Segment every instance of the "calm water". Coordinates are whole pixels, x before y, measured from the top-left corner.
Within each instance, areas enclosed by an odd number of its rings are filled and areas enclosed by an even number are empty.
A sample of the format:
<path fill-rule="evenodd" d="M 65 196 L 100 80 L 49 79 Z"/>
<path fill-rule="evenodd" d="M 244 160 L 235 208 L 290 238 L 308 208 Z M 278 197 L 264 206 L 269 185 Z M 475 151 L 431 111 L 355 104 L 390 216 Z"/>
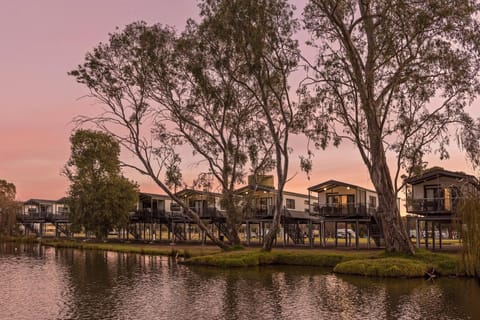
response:
<path fill-rule="evenodd" d="M 25 245 L 0 243 L 0 319 L 295 319 L 299 320 L 312 319 L 480 319 L 480 286 L 472 279 L 439 279 L 434 282 L 422 280 L 375 280 L 358 277 L 339 276 L 314 268 L 283 268 L 271 267 L 254 269 L 224 270 L 178 265 L 169 258 L 105 252 L 47 248 L 36 245 Z"/>

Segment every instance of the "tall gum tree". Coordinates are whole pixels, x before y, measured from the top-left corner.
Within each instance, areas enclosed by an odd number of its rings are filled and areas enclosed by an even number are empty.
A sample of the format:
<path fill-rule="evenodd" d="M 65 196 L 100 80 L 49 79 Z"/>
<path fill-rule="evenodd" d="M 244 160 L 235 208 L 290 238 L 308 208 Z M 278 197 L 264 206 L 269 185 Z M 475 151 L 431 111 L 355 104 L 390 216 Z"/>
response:
<path fill-rule="evenodd" d="M 182 144 L 183 137 L 172 133 L 171 127 L 176 124 L 172 121 L 166 121 L 164 109 L 159 111 L 150 98 L 153 91 L 170 92 L 171 96 L 182 96 L 183 92 L 175 90 L 182 84 L 177 83 L 183 66 L 175 51 L 177 37 L 173 29 L 159 25 L 148 26 L 141 21 L 126 26 L 123 31 L 110 34 L 109 43 L 101 43 L 86 55 L 84 63 L 69 73 L 90 90 L 89 96 L 102 104 L 104 110 L 101 114 L 91 117 L 80 116 L 76 119 L 80 124 L 93 123 L 99 128 L 115 137 L 123 147 L 135 156 L 135 161 L 123 164 L 149 177 L 168 195 L 183 208 L 183 214 L 190 219 L 218 246 L 223 249 L 228 249 L 228 245 L 219 240 L 201 219 L 199 215 L 177 196 L 171 189 L 181 184 L 181 157 L 174 147 Z"/>
<path fill-rule="evenodd" d="M 422 165 L 424 154 L 435 152 L 442 158 L 449 157 L 446 148 L 450 141 L 450 128 L 456 128 L 462 144 L 472 159 L 478 163 L 478 136 L 477 125 L 464 109 L 471 102 L 478 92 L 479 41 L 477 16 L 479 5 L 477 1 L 348 0 L 343 1 L 325 0 L 310 0 L 304 11 L 305 28 L 312 34 L 311 45 L 318 50 L 317 60 L 311 64 L 303 88 L 302 119 L 306 119 L 304 129 L 307 135 L 316 140 L 319 146 L 324 147 L 331 141 L 336 144 L 343 139 L 349 140 L 357 147 L 370 175 L 373 184 L 379 196 L 379 217 L 383 229 L 387 251 L 414 254 L 414 249 L 402 224 L 397 203 L 398 194 L 403 186 L 402 176 L 408 176 Z M 390 153 L 394 170 L 392 176 L 388 160 Z"/>
<path fill-rule="evenodd" d="M 287 182 L 290 150 L 288 142 L 293 123 L 295 111 L 295 104 L 290 100 L 288 79 L 291 73 L 297 69 L 299 55 L 298 43 L 292 38 L 298 27 L 298 23 L 293 17 L 293 7 L 283 0 L 208 0 L 200 4 L 203 21 L 199 28 L 207 29 L 219 39 L 231 51 L 232 59 L 236 59 L 235 68 L 228 68 L 228 76 L 238 85 L 242 87 L 255 104 L 258 111 L 257 115 L 260 126 L 266 128 L 273 145 L 273 156 L 277 179 L 277 189 L 274 216 L 263 245 L 263 249 L 269 251 L 272 247 L 279 229 L 281 214 L 283 210 L 283 195 L 284 187 Z"/>
<path fill-rule="evenodd" d="M 226 213 L 226 236 L 232 244 L 239 245 L 238 227 L 243 220 L 243 211 L 235 191 L 239 183 L 244 182 L 247 170 L 254 173 L 271 170 L 272 166 L 271 153 L 272 147 L 265 129 L 256 119 L 258 111 L 255 103 L 248 91 L 232 79 L 228 71 L 239 69 L 238 62 L 233 58 L 231 49 L 222 42 L 212 30 L 190 20 L 186 29 L 178 40 L 176 48 L 177 52 L 184 62 L 182 72 L 179 78 L 177 92 L 183 91 L 183 95 L 172 96 L 170 91 L 156 90 L 152 92 L 152 99 L 165 107 L 164 118 L 174 120 L 178 133 L 207 164 L 208 174 L 199 177 L 212 177 L 213 184 L 220 186 L 222 196 L 221 201 Z M 162 79 L 155 79 L 155 83 L 161 83 Z"/>
<path fill-rule="evenodd" d="M 93 122 L 103 130 L 112 133 L 125 148 L 135 155 L 141 164 L 125 164 L 152 178 L 161 189 L 182 206 L 187 217 L 191 218 L 217 245 L 225 249 L 229 246 L 218 240 L 195 212 L 172 192 L 170 187 L 179 185 L 181 176 L 180 167 L 181 157 L 176 151 L 177 146 L 187 144 L 207 163 L 208 173 L 215 178 L 222 188 L 222 200 L 227 210 L 227 237 L 231 244 L 240 244 L 237 227 L 241 217 L 234 194 L 234 188 L 243 178 L 250 159 L 254 165 L 253 172 L 270 166 L 268 143 L 258 144 L 258 138 L 265 135 L 262 126 L 255 125 L 255 107 L 248 99 L 244 89 L 225 76 L 226 70 L 234 68 L 224 48 L 206 32 L 200 32 L 193 21 L 189 21 L 187 29 L 179 38 L 171 28 L 158 25 L 147 26 L 144 22 L 129 24 L 122 32 L 111 34 L 109 44 L 101 44 L 88 54 L 85 63 L 70 73 L 89 88 L 92 96 L 105 106 L 104 114 L 89 118 L 81 117 L 80 121 Z"/>

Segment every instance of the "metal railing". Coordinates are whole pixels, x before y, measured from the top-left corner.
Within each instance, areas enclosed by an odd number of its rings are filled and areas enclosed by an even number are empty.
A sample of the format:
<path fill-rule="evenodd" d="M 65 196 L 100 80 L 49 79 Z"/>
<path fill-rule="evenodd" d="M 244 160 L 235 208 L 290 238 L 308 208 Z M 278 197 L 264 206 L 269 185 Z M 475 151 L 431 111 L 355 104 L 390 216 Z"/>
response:
<path fill-rule="evenodd" d="M 130 220 L 135 221 L 135 220 L 142 221 L 151 221 L 157 219 L 165 218 L 166 214 L 165 210 L 161 209 L 155 209 L 153 210 L 149 208 L 144 208 L 146 209 L 141 209 L 131 213 L 130 216 Z"/>
<path fill-rule="evenodd" d="M 407 212 L 412 213 L 420 213 L 427 214 L 431 213 L 444 214 L 450 214 L 456 212 L 458 202 L 458 198 L 453 199 L 449 198 L 428 198 L 408 199 L 407 197 Z"/>
<path fill-rule="evenodd" d="M 369 207 L 363 204 L 319 204 L 314 206 L 312 215 L 327 216 L 369 216 L 373 215 L 376 209 L 373 207 Z"/>

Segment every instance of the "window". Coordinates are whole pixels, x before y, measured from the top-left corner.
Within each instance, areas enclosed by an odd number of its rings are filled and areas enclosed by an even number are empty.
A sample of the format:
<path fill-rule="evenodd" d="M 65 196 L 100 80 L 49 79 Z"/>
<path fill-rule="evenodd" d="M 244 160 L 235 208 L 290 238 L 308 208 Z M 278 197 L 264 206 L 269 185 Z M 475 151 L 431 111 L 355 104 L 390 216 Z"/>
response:
<path fill-rule="evenodd" d="M 369 196 L 369 207 L 374 208 L 378 207 L 377 206 L 377 198 L 374 196 Z"/>
<path fill-rule="evenodd" d="M 289 209 L 295 209 L 295 200 L 293 199 L 286 199 L 286 208 Z"/>
<path fill-rule="evenodd" d="M 173 212 L 177 212 L 181 211 L 181 207 L 176 203 L 172 202 L 170 205 L 170 210 Z"/>
<path fill-rule="evenodd" d="M 226 205 L 224 201 L 220 201 L 220 210 L 226 210 Z"/>

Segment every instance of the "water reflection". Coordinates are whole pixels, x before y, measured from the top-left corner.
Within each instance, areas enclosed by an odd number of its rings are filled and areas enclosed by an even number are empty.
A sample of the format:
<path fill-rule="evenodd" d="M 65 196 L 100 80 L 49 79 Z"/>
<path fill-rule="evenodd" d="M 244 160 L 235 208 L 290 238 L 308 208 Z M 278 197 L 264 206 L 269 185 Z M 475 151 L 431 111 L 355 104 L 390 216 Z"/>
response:
<path fill-rule="evenodd" d="M 480 312 L 480 286 L 472 279 L 439 279 L 434 282 L 422 280 L 382 280 L 357 277 L 338 276 L 317 268 L 281 267 L 224 270 L 213 268 L 191 267 L 176 264 L 173 260 L 167 258 L 96 251 L 44 248 L 37 245 L 0 244 L 0 319 L 332 319 L 461 319 L 472 318 Z"/>

